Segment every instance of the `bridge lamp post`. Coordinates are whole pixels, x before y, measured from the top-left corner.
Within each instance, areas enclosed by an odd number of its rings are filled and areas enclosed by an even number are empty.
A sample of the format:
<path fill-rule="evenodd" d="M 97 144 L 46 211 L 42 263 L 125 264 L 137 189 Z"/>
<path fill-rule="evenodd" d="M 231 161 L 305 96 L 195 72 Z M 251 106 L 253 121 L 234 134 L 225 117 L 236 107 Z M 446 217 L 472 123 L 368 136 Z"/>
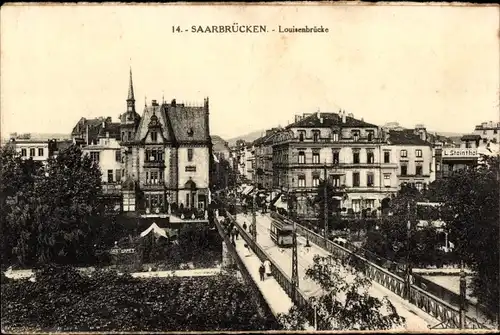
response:
<path fill-rule="evenodd" d="M 257 239 L 256 222 L 256 205 L 257 187 L 255 182 L 254 184 L 254 188 L 255 192 L 252 198 L 253 203 L 252 204 L 252 214 L 251 233 L 252 238 L 255 243 Z"/>

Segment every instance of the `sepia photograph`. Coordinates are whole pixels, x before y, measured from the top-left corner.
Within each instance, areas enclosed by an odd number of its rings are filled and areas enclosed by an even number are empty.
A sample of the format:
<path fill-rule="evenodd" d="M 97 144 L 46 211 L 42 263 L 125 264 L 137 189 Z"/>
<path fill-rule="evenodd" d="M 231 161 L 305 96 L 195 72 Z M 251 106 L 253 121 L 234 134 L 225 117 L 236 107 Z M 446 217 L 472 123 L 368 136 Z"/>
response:
<path fill-rule="evenodd" d="M 76 4 L 18 3 L 3 5 L 0 12 L 0 181 L 1 333 L 96 333 L 325 331 L 470 332 L 494 333 L 500 329 L 500 14 L 498 5 L 395 3 L 273 3 Z"/>

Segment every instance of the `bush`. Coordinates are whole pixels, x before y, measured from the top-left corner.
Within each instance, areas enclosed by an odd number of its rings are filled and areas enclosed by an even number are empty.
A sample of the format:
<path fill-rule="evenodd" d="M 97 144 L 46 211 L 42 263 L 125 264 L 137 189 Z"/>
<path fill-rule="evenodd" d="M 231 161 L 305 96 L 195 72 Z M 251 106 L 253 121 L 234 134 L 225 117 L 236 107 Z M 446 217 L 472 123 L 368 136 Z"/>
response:
<path fill-rule="evenodd" d="M 190 331 L 217 330 L 250 330 L 269 329 L 277 325 L 268 322 L 273 319 L 260 317 L 251 301 L 249 290 L 234 278 L 229 276 L 181 278 L 177 277 L 146 279 L 137 279 L 111 271 L 95 271 L 88 276 L 68 267 L 48 267 L 36 272 L 36 282 L 25 280 L 2 280 L 1 290 L 2 296 L 1 304 L 2 312 L 1 320 L 3 329 L 7 330 L 26 329 L 48 331 Z"/>

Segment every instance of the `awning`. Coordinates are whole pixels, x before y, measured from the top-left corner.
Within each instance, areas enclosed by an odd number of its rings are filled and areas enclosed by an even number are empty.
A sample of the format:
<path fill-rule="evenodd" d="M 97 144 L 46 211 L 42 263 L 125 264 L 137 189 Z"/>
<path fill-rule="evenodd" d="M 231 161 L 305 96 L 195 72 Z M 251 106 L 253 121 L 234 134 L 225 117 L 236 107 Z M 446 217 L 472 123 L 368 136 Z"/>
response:
<path fill-rule="evenodd" d="M 281 195 L 282 195 L 281 193 L 277 193 L 270 202 L 271 205 L 274 205 L 275 201 L 276 203 L 280 198 L 281 200 Z"/>
<path fill-rule="evenodd" d="M 288 206 L 286 202 L 282 201 L 282 197 L 279 197 L 277 201 L 275 202 L 274 206 L 278 208 L 282 208 L 286 210 L 288 209 Z"/>
<path fill-rule="evenodd" d="M 251 194 L 249 193 L 252 192 L 254 188 L 253 186 L 248 186 L 243 190 L 242 194 L 245 195 Z"/>

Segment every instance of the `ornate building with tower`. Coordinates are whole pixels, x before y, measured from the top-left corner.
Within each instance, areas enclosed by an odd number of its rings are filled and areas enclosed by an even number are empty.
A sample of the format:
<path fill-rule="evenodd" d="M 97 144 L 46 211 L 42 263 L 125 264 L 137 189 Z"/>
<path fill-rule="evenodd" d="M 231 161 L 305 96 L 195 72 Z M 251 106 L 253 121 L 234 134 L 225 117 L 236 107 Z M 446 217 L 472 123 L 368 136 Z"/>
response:
<path fill-rule="evenodd" d="M 210 199 L 209 182 L 211 159 L 211 141 L 209 129 L 209 101 L 206 97 L 202 106 L 187 106 L 174 100 L 169 103 L 152 100 L 149 106 L 145 105 L 141 116 L 136 112 L 132 73 L 130 72 L 129 86 L 126 111 L 120 117 L 120 142 L 124 184 L 123 191 L 123 211 L 128 212 L 139 212 L 145 215 L 172 215 L 176 213 L 183 217 L 199 217 L 200 212 L 204 214 Z"/>

